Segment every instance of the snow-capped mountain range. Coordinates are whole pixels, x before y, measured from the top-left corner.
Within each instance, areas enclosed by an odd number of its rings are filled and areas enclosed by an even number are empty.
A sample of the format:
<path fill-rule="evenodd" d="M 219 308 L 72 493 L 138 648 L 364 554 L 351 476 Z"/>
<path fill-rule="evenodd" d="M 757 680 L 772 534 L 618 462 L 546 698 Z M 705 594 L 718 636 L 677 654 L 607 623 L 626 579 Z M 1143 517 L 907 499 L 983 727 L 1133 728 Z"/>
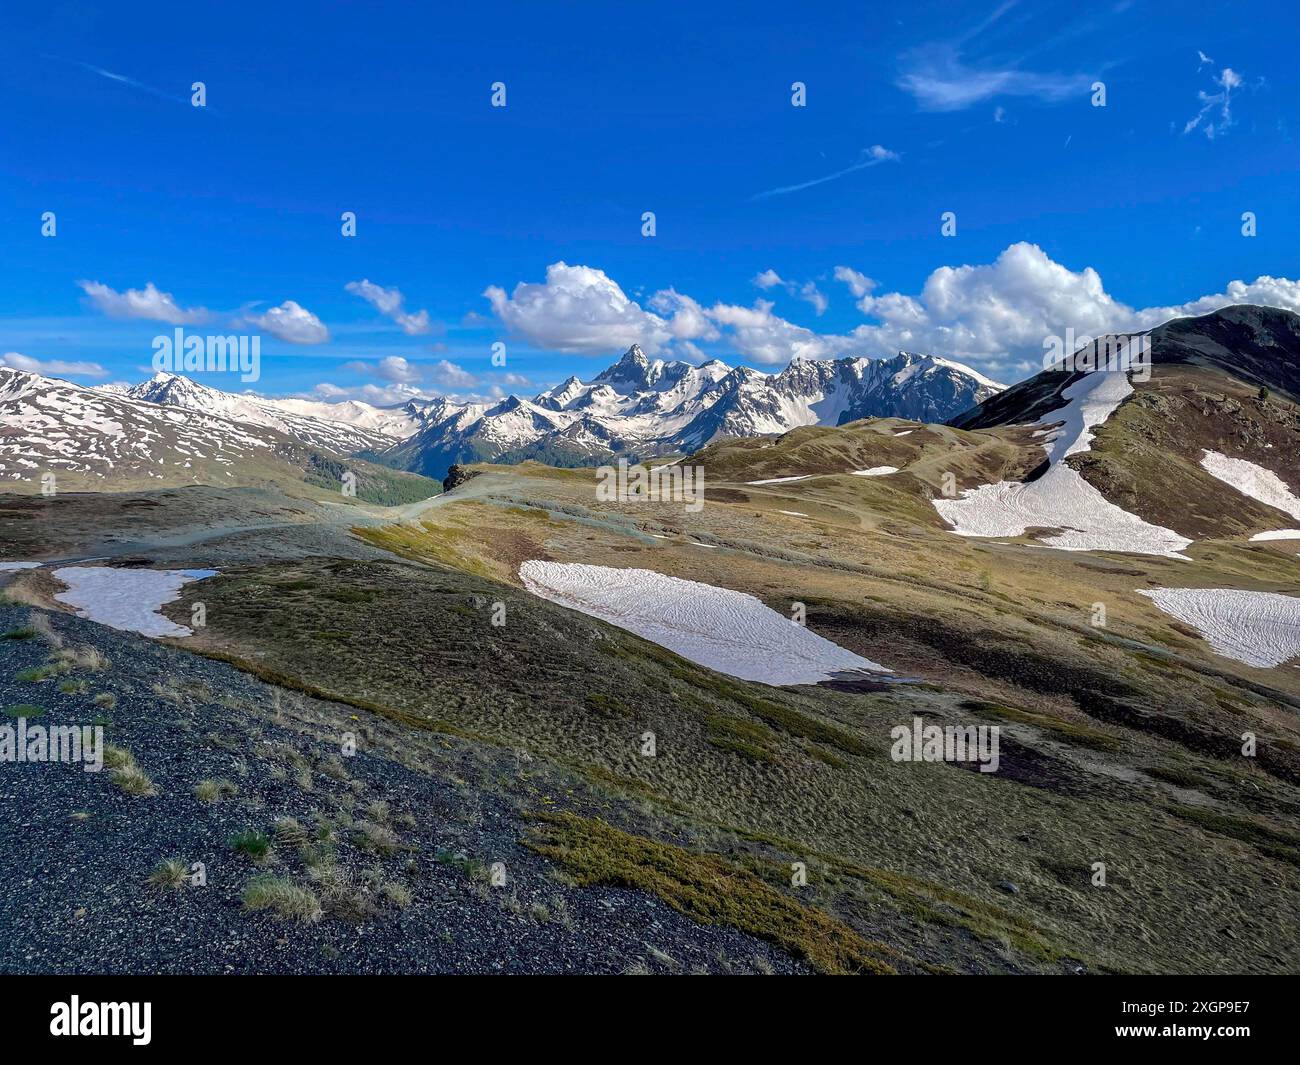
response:
<path fill-rule="evenodd" d="M 271 484 L 318 495 L 338 494 L 345 471 L 353 473 L 356 499 L 385 505 L 425 498 L 437 489 L 427 479 L 381 467 L 356 456 L 345 456 L 342 447 L 376 441 L 390 447 L 395 438 L 340 422 L 277 410 L 272 402 L 223 393 L 179 378 L 155 380 L 137 389 L 88 387 L 0 365 L 0 491 L 117 491 L 197 485 L 261 487 Z M 157 404 L 130 394 L 147 389 L 166 401 Z M 387 424 L 407 425 L 395 412 L 383 412 Z M 349 408 L 348 413 L 368 419 L 371 412 Z"/>
<path fill-rule="evenodd" d="M 309 445 L 344 454 L 370 450 L 381 450 L 415 431 L 421 423 L 414 408 L 385 409 L 354 401 L 333 404 L 299 399 L 266 399 L 250 393 L 232 394 L 196 382 L 186 377 L 159 372 L 150 380 L 117 393 L 133 400 L 203 412 L 232 421 L 273 428 Z"/>
<path fill-rule="evenodd" d="M 774 375 L 713 360 L 700 366 L 649 359 L 634 345 L 615 363 L 587 382 L 574 377 L 527 400 L 513 395 L 494 404 L 460 403 L 447 397 L 386 408 L 355 401 L 331 403 L 226 392 L 177 375 L 161 373 L 136 386 L 85 387 L 21 371 L 0 368 L 0 480 L 27 480 L 48 467 L 104 478 L 124 464 L 157 473 L 172 468 L 190 474 L 199 459 L 219 465 L 224 481 L 228 461 L 290 441 L 335 455 L 362 455 L 382 464 L 441 479 L 454 462 L 536 460 L 563 466 L 595 465 L 620 455 L 635 459 L 695 449 L 718 437 L 774 434 L 810 424 L 836 425 L 866 417 L 887 415 L 937 423 L 961 413 L 1000 391 L 1002 386 L 955 362 L 906 352 L 886 361 L 863 358 L 796 362 Z"/>
<path fill-rule="evenodd" d="M 830 361 L 800 361 L 773 375 L 712 360 L 700 366 L 648 359 L 635 344 L 614 364 L 586 383 L 575 377 L 528 400 L 512 396 L 492 406 L 443 404 L 439 409 L 424 408 L 422 428 L 381 457 L 384 462 L 435 477 L 443 476 L 450 464 L 477 461 L 519 462 L 529 458 L 561 466 L 591 465 L 616 456 L 639 458 L 695 449 L 718 437 L 772 434 L 811 424 L 836 425 L 866 417 L 899 417 L 937 423 L 961 413 L 1002 390 L 1003 386 L 960 364 L 936 357 L 903 352 L 891 359 L 846 358 Z"/>
<path fill-rule="evenodd" d="M 0 486 L 12 482 L 39 482 L 43 474 L 54 474 L 58 483 L 84 486 L 106 479 L 170 482 L 200 478 L 212 484 L 234 479 L 236 470 L 275 456 L 278 446 L 294 443 L 277 432 L 201 409 L 180 409 L 141 402 L 119 391 L 87 387 L 15 369 L 0 367 Z"/>

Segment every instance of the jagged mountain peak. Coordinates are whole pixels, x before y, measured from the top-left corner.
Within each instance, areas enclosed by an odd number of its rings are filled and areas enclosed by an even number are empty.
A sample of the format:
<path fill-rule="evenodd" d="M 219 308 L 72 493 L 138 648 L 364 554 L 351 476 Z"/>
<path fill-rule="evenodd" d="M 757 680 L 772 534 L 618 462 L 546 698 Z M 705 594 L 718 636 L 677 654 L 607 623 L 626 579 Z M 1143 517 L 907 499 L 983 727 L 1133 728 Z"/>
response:
<path fill-rule="evenodd" d="M 618 361 L 596 376 L 595 381 L 609 384 L 621 392 L 631 389 L 648 389 L 662 375 L 665 364 L 660 360 L 649 360 L 639 345 L 633 344 Z"/>
<path fill-rule="evenodd" d="M 699 365 L 648 359 L 639 345 L 632 345 L 619 359 L 586 383 L 575 376 L 527 401 L 513 396 L 471 418 L 459 407 L 442 416 L 431 413 L 423 429 L 387 455 L 398 466 L 442 478 L 451 464 L 479 461 L 515 462 L 530 457 L 561 467 L 600 464 L 619 454 L 640 458 L 692 449 L 718 437 L 782 433 L 801 425 L 838 424 L 866 417 L 894 416 L 929 422 L 944 421 L 1002 388 L 968 368 L 935 357 L 904 353 L 890 360 L 855 358 L 795 361 L 776 374 L 713 359 Z"/>

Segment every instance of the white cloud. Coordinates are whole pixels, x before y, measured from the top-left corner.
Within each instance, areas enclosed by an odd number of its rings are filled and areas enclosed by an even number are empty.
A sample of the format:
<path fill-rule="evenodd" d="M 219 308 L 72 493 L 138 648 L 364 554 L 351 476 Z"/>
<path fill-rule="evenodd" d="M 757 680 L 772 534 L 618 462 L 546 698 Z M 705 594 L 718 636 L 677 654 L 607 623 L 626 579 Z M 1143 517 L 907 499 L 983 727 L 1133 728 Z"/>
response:
<path fill-rule="evenodd" d="M 807 281 L 799 289 L 799 298 L 812 305 L 817 316 L 821 316 L 827 309 L 829 305 L 828 299 L 817 287 L 813 281 Z"/>
<path fill-rule="evenodd" d="M 284 342 L 303 345 L 319 344 L 329 340 L 328 330 L 316 316 L 292 300 L 285 300 L 282 304 L 256 316 L 251 316 L 246 319 L 249 324 L 261 329 Z"/>
<path fill-rule="evenodd" d="M 1204 314 L 1235 303 L 1254 303 L 1300 311 L 1300 282 L 1263 276 L 1250 283 L 1234 280 L 1222 293 L 1204 296 L 1182 304 L 1135 309 L 1107 294 L 1099 274 L 1090 267 L 1076 272 L 1052 260 L 1039 246 L 1022 242 L 1006 248 L 992 264 L 941 267 L 932 272 L 917 297 L 894 292 L 877 296 L 866 293 L 856 305 L 876 323 L 854 330 L 854 337 L 868 342 L 874 353 L 905 349 L 949 355 L 993 368 L 1041 365 L 1044 338 L 1073 329 L 1077 335 L 1097 336 L 1152 328 L 1174 317 Z"/>
<path fill-rule="evenodd" d="M 1252 282 L 1238 280 L 1230 281 L 1222 293 L 1207 295 L 1177 306 L 1150 308 L 1136 312 L 1142 327 L 1150 327 L 1173 317 L 1202 315 L 1236 304 L 1248 304 L 1280 308 L 1300 314 L 1300 281 L 1261 275 Z"/>
<path fill-rule="evenodd" d="M 768 269 L 752 278 L 752 283 L 765 291 L 778 287 L 808 303 L 814 308 L 816 315 L 820 317 L 829 308 L 829 300 L 818 288 L 814 281 L 799 282 L 784 279 L 773 270 Z M 706 339 L 715 339 L 715 337 L 706 337 Z"/>
<path fill-rule="evenodd" d="M 1202 91 L 1197 94 L 1201 104 L 1199 112 L 1185 124 L 1183 131 L 1185 135 L 1199 128 L 1208 139 L 1212 140 L 1235 124 L 1231 110 L 1233 93 L 1243 85 L 1243 78 L 1231 68 L 1226 67 L 1212 80 L 1219 91 L 1211 93 Z M 1202 60 L 1209 58 L 1200 53 Z"/>
<path fill-rule="evenodd" d="M 412 384 L 420 380 L 421 375 L 417 366 L 401 356 L 387 356 L 374 363 L 355 361 L 344 364 L 344 369 L 354 372 L 374 376 L 391 383 L 399 383 Z"/>
<path fill-rule="evenodd" d="M 715 325 L 710 321 L 706 311 L 691 297 L 678 293 L 675 289 L 669 288 L 655 293 L 647 303 L 652 309 L 667 317 L 667 327 L 673 338 L 678 341 L 715 340 L 720 335 Z"/>
<path fill-rule="evenodd" d="M 835 180 L 854 172 L 875 166 L 888 161 L 900 161 L 899 154 L 878 144 L 863 150 L 858 162 L 826 175 L 791 185 L 778 187 L 762 191 L 751 197 L 752 201 L 799 191 Z"/>
<path fill-rule="evenodd" d="M 0 366 L 6 367 L 47 376 L 83 376 L 101 378 L 109 376 L 109 372 L 98 363 L 87 361 L 41 360 L 15 352 L 7 352 L 0 356 Z"/>
<path fill-rule="evenodd" d="M 425 309 L 414 313 L 405 312 L 403 305 L 405 299 L 399 289 L 393 288 L 384 288 L 371 282 L 367 279 L 346 283 L 345 290 L 363 298 L 383 314 L 398 324 L 407 335 L 417 335 L 429 333 L 432 329 L 428 313 Z"/>
<path fill-rule="evenodd" d="M 976 66 L 967 62 L 952 44 L 931 44 L 903 55 L 902 68 L 896 84 L 914 97 L 921 109 L 935 111 L 957 111 L 999 96 L 1026 97 L 1049 103 L 1055 103 L 1077 96 L 1081 98 L 1088 90 L 1093 79 L 1092 75 L 1037 72 L 1018 69 L 1013 66 Z"/>
<path fill-rule="evenodd" d="M 439 361 L 430 368 L 430 379 L 441 388 L 453 390 L 471 388 L 478 384 L 476 376 L 458 365 L 444 359 Z"/>
<path fill-rule="evenodd" d="M 877 282 L 858 271 L 846 266 L 835 266 L 834 271 L 834 278 L 848 285 L 851 293 L 855 298 L 860 298 L 866 295 L 876 287 Z"/>
<path fill-rule="evenodd" d="M 551 350 L 614 355 L 639 338 L 627 332 L 629 322 L 650 322 L 643 327 L 673 354 L 700 362 L 709 357 L 693 342 L 697 338 L 722 341 L 746 360 L 758 365 L 783 365 L 794 359 L 825 359 L 849 355 L 887 358 L 901 349 L 950 356 L 998 374 L 1021 375 L 1041 365 L 1046 337 L 1064 337 L 1069 329 L 1081 337 L 1145 330 L 1177 316 L 1205 314 L 1235 303 L 1252 303 L 1300 311 L 1300 282 L 1263 275 L 1252 282 L 1232 281 L 1223 291 L 1175 305 L 1135 308 L 1108 294 L 1096 269 L 1073 270 L 1053 260 L 1038 245 L 1022 242 L 1008 246 L 992 263 L 937 267 L 917 293 L 881 292 L 876 281 L 849 266 L 835 266 L 834 279 L 845 285 L 868 320 L 845 334 L 822 333 L 774 314 L 774 302 L 759 297 L 752 306 L 717 303 L 707 308 L 673 288 L 657 292 L 648 304 L 666 318 L 637 308 L 601 270 L 556 265 L 596 280 L 573 291 L 552 285 L 555 268 L 548 269 L 548 285 L 518 286 L 512 301 L 498 288 L 494 304 L 505 321 L 527 326 L 529 338 Z M 594 286 L 617 310 L 612 319 L 605 304 L 599 314 L 591 310 L 589 288 Z"/>
<path fill-rule="evenodd" d="M 378 406 L 391 406 L 403 404 L 413 399 L 422 400 L 434 398 L 431 394 L 404 384 L 377 385 L 368 383 L 356 386 L 342 387 L 329 382 L 323 382 L 316 385 L 311 392 L 301 397 L 336 402 L 347 400 L 359 400 Z"/>
<path fill-rule="evenodd" d="M 759 299 L 750 307 L 717 303 L 708 313 L 715 321 L 731 330 L 727 338 L 740 354 L 761 364 L 783 364 L 795 359 L 823 359 L 836 357 L 847 352 L 854 343 L 853 338 L 822 335 L 772 314 L 772 301 Z"/>
<path fill-rule="evenodd" d="M 444 391 L 472 388 L 478 384 L 478 378 L 472 373 L 445 359 L 432 363 L 413 362 L 401 356 L 388 356 L 373 362 L 357 360 L 343 364 L 343 370 L 377 378 L 392 385 L 409 387 L 412 393 L 425 391 L 420 385 L 431 384 Z M 516 375 L 506 375 L 526 384 L 526 380 Z"/>
<path fill-rule="evenodd" d="M 210 313 L 203 308 L 184 309 L 178 306 L 173 296 L 158 289 L 149 281 L 143 290 L 129 289 L 120 293 L 97 281 L 82 280 L 77 283 L 98 309 L 110 317 L 120 319 L 140 319 L 165 322 L 175 325 L 195 324 L 208 320 Z"/>
<path fill-rule="evenodd" d="M 638 344 L 649 354 L 655 354 L 671 340 L 672 334 L 667 321 L 628 298 L 620 286 L 599 269 L 557 262 L 547 267 L 545 283 L 519 282 L 510 296 L 499 286 L 490 286 L 484 293 L 497 317 L 512 332 L 538 347 L 563 353 L 605 355 Z"/>

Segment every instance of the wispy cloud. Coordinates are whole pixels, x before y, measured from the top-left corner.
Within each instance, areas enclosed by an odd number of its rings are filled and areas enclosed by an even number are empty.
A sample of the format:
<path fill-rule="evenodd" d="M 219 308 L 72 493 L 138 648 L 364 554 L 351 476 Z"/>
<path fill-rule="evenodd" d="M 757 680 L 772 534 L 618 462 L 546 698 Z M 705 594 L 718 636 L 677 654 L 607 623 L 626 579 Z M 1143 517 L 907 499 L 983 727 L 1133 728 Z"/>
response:
<path fill-rule="evenodd" d="M 767 269 L 754 277 L 751 283 L 765 291 L 778 287 L 784 288 L 787 292 L 808 303 L 813 307 L 816 315 L 820 317 L 829 308 L 829 300 L 818 288 L 814 280 L 809 280 L 802 283 L 784 279 L 772 269 Z"/>
<path fill-rule="evenodd" d="M 162 99 L 181 104 L 190 105 L 190 98 L 186 95 L 176 95 L 141 82 L 135 79 L 80 60 L 46 54 L 44 58 L 71 64 L 104 78 L 136 89 Z M 198 110 L 213 110 L 205 107 Z"/>
<path fill-rule="evenodd" d="M 428 312 L 424 309 L 413 313 L 405 311 L 403 294 L 396 288 L 385 288 L 366 279 L 346 283 L 345 291 L 363 298 L 383 314 L 398 324 L 407 335 L 419 335 L 431 332 L 432 328 Z"/>
<path fill-rule="evenodd" d="M 1004 17 L 1018 7 L 1017 0 L 1007 0 L 993 9 L 984 19 L 963 32 L 910 49 L 900 56 L 897 86 L 912 95 L 923 110 L 957 111 L 1000 96 L 1030 98 L 1054 104 L 1089 89 L 1093 75 L 1028 69 L 1027 63 L 1038 53 L 1058 51 L 1065 42 L 1098 31 L 1097 20 L 1079 19 L 1042 27 L 1042 32 L 1031 32 L 1028 25 L 1039 13 L 1033 9 L 1020 9 L 1014 18 Z M 1001 44 L 1004 50 L 1013 40 L 1020 44 L 1013 57 L 993 58 L 993 50 Z M 1026 49 L 1026 41 L 1037 42 Z"/>
<path fill-rule="evenodd" d="M 7 367 L 41 375 L 72 376 L 83 376 L 102 378 L 109 376 L 109 372 L 98 363 L 87 361 L 42 360 L 15 352 L 7 352 L 0 356 L 0 367 Z"/>
<path fill-rule="evenodd" d="M 1243 85 L 1242 76 L 1229 67 L 1224 67 L 1213 80 L 1218 92 L 1199 91 L 1198 96 L 1201 106 L 1197 114 L 1184 125 L 1183 132 L 1184 136 L 1197 129 L 1201 130 L 1208 139 L 1212 140 L 1235 124 L 1231 110 L 1233 93 Z M 1198 70 L 1213 62 L 1204 52 L 1197 52 L 1201 62 Z"/>
<path fill-rule="evenodd" d="M 827 175 L 793 185 L 777 187 L 760 192 L 751 197 L 751 200 L 759 200 L 774 196 L 788 194 L 833 181 L 852 173 L 890 161 L 897 161 L 901 158 L 898 153 L 889 150 L 880 145 L 875 145 L 863 151 L 862 157 L 857 163 Z"/>
<path fill-rule="evenodd" d="M 1055 103 L 1086 92 L 1094 79 L 1090 74 L 1043 72 L 1020 69 L 1014 64 L 979 64 L 966 60 L 954 45 L 948 44 L 931 44 L 908 52 L 902 58 L 901 71 L 896 84 L 915 98 L 921 109 L 936 111 L 957 111 L 996 97 L 1009 96 L 1030 98 L 1049 103 Z"/>

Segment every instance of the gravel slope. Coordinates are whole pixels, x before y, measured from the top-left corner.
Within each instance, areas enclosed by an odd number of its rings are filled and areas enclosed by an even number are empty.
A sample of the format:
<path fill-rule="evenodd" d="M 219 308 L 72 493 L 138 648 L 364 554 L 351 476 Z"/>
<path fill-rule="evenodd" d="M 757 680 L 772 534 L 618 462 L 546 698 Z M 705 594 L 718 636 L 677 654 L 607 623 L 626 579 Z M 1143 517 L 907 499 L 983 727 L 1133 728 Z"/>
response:
<path fill-rule="evenodd" d="M 520 757 L 435 734 L 417 736 L 361 712 L 276 689 L 230 667 L 77 618 L 54 615 L 52 624 L 66 646 L 94 645 L 112 664 L 37 682 L 16 680 L 15 673 L 47 662 L 52 648 L 42 637 L 0 640 L 0 707 L 30 703 L 46 710 L 42 724 L 106 722 L 105 742 L 130 750 L 158 790 L 152 797 L 128 795 L 109 778 L 72 765 L 0 763 L 0 895 L 0 973 L 202 973 L 247 972 L 447 973 L 794 972 L 804 968 L 770 945 L 729 929 L 694 925 L 651 896 L 630 890 L 570 887 L 557 878 L 549 863 L 518 843 L 525 828 L 519 810 L 544 808 L 566 783 Z M 273 822 L 287 815 L 311 827 L 315 811 L 335 825 L 336 864 L 365 897 L 370 913 L 358 920 L 329 913 L 312 925 L 243 910 L 241 895 L 251 876 L 269 871 L 313 887 L 295 847 L 278 841 L 262 865 L 230 847 L 230 836 L 249 827 L 274 835 Z M 147 883 L 151 870 L 167 857 L 205 863 L 208 886 L 161 890 Z M 373 822 L 372 803 L 381 803 L 397 844 L 392 855 L 354 844 L 355 825 Z M 208 806 L 194 796 L 195 783 L 208 778 L 232 781 L 238 793 Z M 25 608 L 0 604 L 0 633 L 22 627 L 32 614 Z M 404 909 L 365 884 L 400 884 L 412 897 Z M 494 862 L 505 862 L 507 885 L 491 888 L 479 871 Z M 355 729 L 359 748 L 354 757 L 339 757 L 338 735 Z M 111 713 L 93 705 L 94 694 L 108 692 L 118 700 Z M 58 685 L 86 680 L 85 692 L 63 693 Z"/>

